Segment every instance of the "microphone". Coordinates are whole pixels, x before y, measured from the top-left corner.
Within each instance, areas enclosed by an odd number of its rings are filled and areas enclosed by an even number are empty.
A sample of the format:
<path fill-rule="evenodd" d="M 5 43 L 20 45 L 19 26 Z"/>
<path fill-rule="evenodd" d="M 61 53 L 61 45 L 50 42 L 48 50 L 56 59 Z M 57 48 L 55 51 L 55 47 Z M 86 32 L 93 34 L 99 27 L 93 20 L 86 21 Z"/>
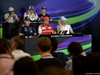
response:
<path fill-rule="evenodd" d="M 54 34 L 52 32 L 51 30 L 51 34 Z"/>

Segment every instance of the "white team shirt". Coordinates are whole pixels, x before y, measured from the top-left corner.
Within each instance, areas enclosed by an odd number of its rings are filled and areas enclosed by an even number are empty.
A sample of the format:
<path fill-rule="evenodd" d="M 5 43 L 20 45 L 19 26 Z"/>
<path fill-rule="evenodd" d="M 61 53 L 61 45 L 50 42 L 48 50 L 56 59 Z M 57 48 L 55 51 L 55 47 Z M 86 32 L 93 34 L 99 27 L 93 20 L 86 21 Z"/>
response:
<path fill-rule="evenodd" d="M 70 34 L 70 31 L 72 31 L 72 29 L 71 25 L 66 24 L 65 26 L 61 25 L 61 30 L 60 34 L 64 33 L 63 32 L 63 31 L 67 31 L 66 34 Z M 57 25 L 57 32 L 59 29 L 59 25 Z"/>
<path fill-rule="evenodd" d="M 42 31 L 41 24 L 38 28 L 38 33 L 42 33 Z"/>
<path fill-rule="evenodd" d="M 12 16 L 8 21 L 8 23 L 15 23 L 15 22 L 16 18 L 15 20 L 14 16 Z M 8 13 L 4 15 L 4 19 L 7 19 L 9 17 L 9 13 Z M 17 19 L 18 18 L 16 14 L 13 14 L 16 15 Z"/>
<path fill-rule="evenodd" d="M 25 12 L 24 15 L 24 17 L 28 16 L 30 19 L 32 21 L 36 19 L 37 20 L 38 19 L 38 15 L 36 13 L 34 14 L 33 12 L 31 16 L 30 12 Z"/>

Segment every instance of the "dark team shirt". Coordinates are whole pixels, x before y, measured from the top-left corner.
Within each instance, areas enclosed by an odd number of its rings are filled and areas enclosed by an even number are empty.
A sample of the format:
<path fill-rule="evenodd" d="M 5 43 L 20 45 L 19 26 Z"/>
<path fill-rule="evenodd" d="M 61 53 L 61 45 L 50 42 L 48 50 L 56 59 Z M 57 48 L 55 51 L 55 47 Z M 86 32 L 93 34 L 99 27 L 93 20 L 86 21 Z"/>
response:
<path fill-rule="evenodd" d="M 51 66 L 55 67 L 59 67 L 64 68 L 65 67 L 65 63 L 59 59 L 55 58 L 48 58 L 44 59 L 46 58 L 42 59 L 42 58 L 39 60 L 35 62 L 39 65 L 38 66 L 39 72 L 41 72 L 45 69 L 49 67 L 53 67 Z"/>
<path fill-rule="evenodd" d="M 33 33 L 37 33 L 36 32 L 35 28 L 31 25 L 27 26 L 24 24 L 22 25 L 21 26 L 19 32 L 20 33 L 24 34 L 26 36 L 31 36 L 35 34 Z"/>
<path fill-rule="evenodd" d="M 42 19 L 46 16 L 50 18 L 48 19 L 51 19 L 50 15 L 47 14 L 43 15 L 42 13 L 37 16 L 39 17 L 42 22 L 44 20 Z"/>
<path fill-rule="evenodd" d="M 68 56 L 61 52 L 51 52 L 51 53 L 54 57 L 59 59 L 63 61 L 68 61 Z"/>

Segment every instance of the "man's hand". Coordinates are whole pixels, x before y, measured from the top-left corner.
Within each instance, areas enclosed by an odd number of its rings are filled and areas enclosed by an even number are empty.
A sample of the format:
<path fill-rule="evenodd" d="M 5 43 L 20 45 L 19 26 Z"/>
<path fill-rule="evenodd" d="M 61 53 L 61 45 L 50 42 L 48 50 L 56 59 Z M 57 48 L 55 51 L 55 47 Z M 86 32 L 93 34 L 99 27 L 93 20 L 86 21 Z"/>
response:
<path fill-rule="evenodd" d="M 50 21 L 53 21 L 51 18 Z"/>
<path fill-rule="evenodd" d="M 14 15 L 14 18 L 16 18 L 16 15 Z"/>
<path fill-rule="evenodd" d="M 73 30 L 69 32 L 72 34 L 75 34 Z"/>
<path fill-rule="evenodd" d="M 14 15 L 14 12 L 11 13 Z"/>
<path fill-rule="evenodd" d="M 13 13 L 15 12 L 12 12 L 12 16 L 18 21 L 16 22 L 19 22 L 19 18 Z"/>
<path fill-rule="evenodd" d="M 35 32 L 34 35 L 37 35 Z"/>
<path fill-rule="evenodd" d="M 33 20 L 36 21 L 38 19 Z"/>
<path fill-rule="evenodd" d="M 14 16 L 14 12 L 12 12 L 11 15 L 11 17 Z"/>
<path fill-rule="evenodd" d="M 23 36 L 24 34 L 23 33 L 19 33 L 19 36 Z"/>
<path fill-rule="evenodd" d="M 59 26 L 59 29 L 61 29 L 61 22 L 58 22 Z"/>

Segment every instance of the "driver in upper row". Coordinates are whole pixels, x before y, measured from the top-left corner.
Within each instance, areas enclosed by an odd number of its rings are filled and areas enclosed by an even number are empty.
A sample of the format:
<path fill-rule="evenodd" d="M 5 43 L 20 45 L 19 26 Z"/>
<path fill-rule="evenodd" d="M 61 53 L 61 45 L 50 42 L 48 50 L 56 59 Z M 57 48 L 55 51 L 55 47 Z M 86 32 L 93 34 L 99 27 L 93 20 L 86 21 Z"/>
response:
<path fill-rule="evenodd" d="M 16 21 L 19 22 L 19 18 L 17 16 L 14 12 L 14 8 L 13 7 L 9 7 L 8 12 L 8 13 L 4 15 L 4 18 L 5 22 L 10 23 L 15 23 Z"/>
<path fill-rule="evenodd" d="M 44 5 L 41 9 L 41 11 L 42 13 L 38 15 L 39 19 L 39 21 L 43 21 L 43 18 L 47 16 L 48 18 L 49 16 L 49 20 L 52 21 L 52 20 L 49 14 L 46 14 L 47 9 Z"/>
<path fill-rule="evenodd" d="M 34 7 L 33 6 L 29 6 L 29 11 L 24 13 L 24 18 L 27 17 L 31 18 L 30 19 L 30 21 L 37 21 L 38 17 L 37 13 L 34 12 Z"/>

